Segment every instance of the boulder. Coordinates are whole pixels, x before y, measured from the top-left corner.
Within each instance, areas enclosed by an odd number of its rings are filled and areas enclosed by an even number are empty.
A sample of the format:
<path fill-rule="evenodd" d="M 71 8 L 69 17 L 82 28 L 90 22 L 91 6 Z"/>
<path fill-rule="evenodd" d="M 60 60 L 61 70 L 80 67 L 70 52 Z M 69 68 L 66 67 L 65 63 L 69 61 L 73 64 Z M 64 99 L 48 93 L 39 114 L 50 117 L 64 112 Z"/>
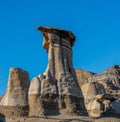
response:
<path fill-rule="evenodd" d="M 95 99 L 94 101 L 93 99 L 91 106 L 89 106 L 90 110 L 89 115 L 90 116 L 94 118 L 98 118 L 101 117 L 104 111 L 104 104 L 101 102 Z M 90 109 L 90 107 L 91 107 L 91 108 Z"/>
<path fill-rule="evenodd" d="M 101 117 L 104 109 L 104 104 L 100 101 L 99 101 L 94 97 L 99 94 L 103 94 L 105 93 L 105 89 L 104 89 L 103 85 L 95 82 L 92 82 L 84 84 L 82 87 L 81 86 L 84 98 L 84 102 L 87 110 L 90 116 L 95 118 L 100 117 Z"/>

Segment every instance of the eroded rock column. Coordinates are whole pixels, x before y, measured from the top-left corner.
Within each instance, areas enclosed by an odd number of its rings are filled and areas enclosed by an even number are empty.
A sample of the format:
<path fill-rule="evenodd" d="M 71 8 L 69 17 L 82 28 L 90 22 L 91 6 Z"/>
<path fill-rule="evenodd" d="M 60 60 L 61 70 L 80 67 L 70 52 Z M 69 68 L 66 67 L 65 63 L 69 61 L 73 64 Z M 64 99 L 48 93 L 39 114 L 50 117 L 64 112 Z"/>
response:
<path fill-rule="evenodd" d="M 73 47 L 75 41 L 75 37 L 72 33 L 72 32 L 59 29 L 50 27 L 43 27 L 39 26 L 38 28 L 42 33 L 44 37 L 43 46 L 46 50 L 48 53 L 48 65 L 46 71 L 42 74 L 37 77 L 37 79 L 39 79 L 38 83 L 37 83 L 37 80 L 35 84 L 40 84 L 40 88 L 37 88 L 39 87 L 31 84 L 29 92 L 29 97 L 35 95 L 40 94 L 37 96 L 42 96 L 39 98 L 42 98 L 43 102 L 43 108 L 48 110 L 49 109 L 54 109 L 58 110 L 65 109 L 69 112 L 72 113 L 79 110 L 79 111 L 83 112 L 85 108 L 84 107 L 83 101 L 83 97 L 76 78 L 75 72 L 73 68 L 72 61 L 72 45 Z M 36 91 L 36 89 L 39 89 L 37 93 L 37 94 L 33 92 Z"/>
<path fill-rule="evenodd" d="M 28 115 L 29 111 L 28 102 L 28 92 L 30 83 L 29 78 L 29 76 L 27 72 L 19 68 L 11 68 L 10 70 L 8 82 L 6 94 L 3 96 L 0 102 L 0 113 L 1 113 L 8 117 L 13 117 L 24 116 Z"/>

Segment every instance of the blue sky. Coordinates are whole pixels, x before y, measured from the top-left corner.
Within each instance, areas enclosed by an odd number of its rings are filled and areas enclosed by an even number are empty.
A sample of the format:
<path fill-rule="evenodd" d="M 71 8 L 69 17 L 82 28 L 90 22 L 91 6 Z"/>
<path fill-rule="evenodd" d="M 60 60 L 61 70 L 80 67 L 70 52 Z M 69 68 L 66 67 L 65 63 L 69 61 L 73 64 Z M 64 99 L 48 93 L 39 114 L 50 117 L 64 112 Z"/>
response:
<path fill-rule="evenodd" d="M 0 63 L 0 95 L 4 93 L 7 85 L 8 77 L 10 67 L 17 67 L 21 68 L 25 70 L 29 73 L 31 79 L 39 74 L 44 72 L 47 64 L 47 55 L 46 51 L 42 47 L 42 42 L 43 38 L 40 32 L 36 28 L 37 25 L 46 26 L 51 26 L 65 29 L 70 30 L 74 33 L 76 37 L 76 41 L 73 50 L 73 64 L 75 68 L 80 68 L 88 70 L 94 72 L 98 73 L 103 71 L 109 67 L 116 64 L 120 65 L 120 1 L 118 0 L 1 0 L 0 3 Z"/>

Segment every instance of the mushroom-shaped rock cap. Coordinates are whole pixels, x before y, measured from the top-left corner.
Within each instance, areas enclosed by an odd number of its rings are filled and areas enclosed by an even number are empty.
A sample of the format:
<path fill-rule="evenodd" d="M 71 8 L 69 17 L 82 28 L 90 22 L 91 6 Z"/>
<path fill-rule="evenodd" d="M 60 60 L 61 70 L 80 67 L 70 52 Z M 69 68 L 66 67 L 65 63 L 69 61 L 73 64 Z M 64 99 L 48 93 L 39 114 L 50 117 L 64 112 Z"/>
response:
<path fill-rule="evenodd" d="M 71 45 L 72 46 L 73 46 L 75 41 L 75 37 L 71 31 L 63 30 L 61 29 L 48 26 L 38 26 L 37 29 L 40 30 L 45 38 L 49 38 L 47 37 L 47 33 L 53 33 L 60 36 L 61 38 L 65 38 L 69 40 Z"/>

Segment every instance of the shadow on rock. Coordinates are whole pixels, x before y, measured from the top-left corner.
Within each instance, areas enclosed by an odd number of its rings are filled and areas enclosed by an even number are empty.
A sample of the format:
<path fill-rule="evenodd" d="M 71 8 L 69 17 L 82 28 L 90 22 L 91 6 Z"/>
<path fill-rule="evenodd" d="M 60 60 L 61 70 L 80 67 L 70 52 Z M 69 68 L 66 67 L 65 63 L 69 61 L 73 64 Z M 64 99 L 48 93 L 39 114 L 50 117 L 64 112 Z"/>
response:
<path fill-rule="evenodd" d="M 5 115 L 4 115 L 0 113 L 0 122 L 6 122 L 6 120 Z"/>

